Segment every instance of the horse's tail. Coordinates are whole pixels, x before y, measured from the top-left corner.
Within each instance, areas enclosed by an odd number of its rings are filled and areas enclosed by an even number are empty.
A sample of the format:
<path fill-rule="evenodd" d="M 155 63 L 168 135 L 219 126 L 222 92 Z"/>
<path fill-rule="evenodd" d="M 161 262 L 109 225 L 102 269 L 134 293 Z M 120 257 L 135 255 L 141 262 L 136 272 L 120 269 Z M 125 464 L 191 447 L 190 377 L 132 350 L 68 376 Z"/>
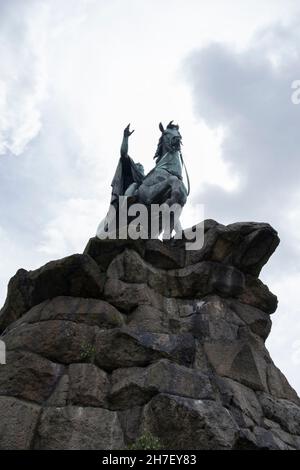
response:
<path fill-rule="evenodd" d="M 180 151 L 180 154 L 181 162 L 185 170 L 187 181 L 188 188 L 187 189 L 187 195 L 191 194 L 190 193 L 190 181 L 187 169 L 185 163 L 183 159 L 182 153 Z"/>

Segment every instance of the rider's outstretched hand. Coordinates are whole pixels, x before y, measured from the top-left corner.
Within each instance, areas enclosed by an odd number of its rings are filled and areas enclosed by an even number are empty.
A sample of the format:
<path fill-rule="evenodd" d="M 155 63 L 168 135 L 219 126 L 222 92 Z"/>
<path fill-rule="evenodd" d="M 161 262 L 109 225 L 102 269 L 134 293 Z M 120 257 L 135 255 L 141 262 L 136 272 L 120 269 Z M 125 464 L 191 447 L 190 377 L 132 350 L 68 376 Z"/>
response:
<path fill-rule="evenodd" d="M 129 137 L 134 131 L 135 130 L 130 131 L 130 124 L 128 124 L 128 125 L 124 130 L 124 137 Z"/>

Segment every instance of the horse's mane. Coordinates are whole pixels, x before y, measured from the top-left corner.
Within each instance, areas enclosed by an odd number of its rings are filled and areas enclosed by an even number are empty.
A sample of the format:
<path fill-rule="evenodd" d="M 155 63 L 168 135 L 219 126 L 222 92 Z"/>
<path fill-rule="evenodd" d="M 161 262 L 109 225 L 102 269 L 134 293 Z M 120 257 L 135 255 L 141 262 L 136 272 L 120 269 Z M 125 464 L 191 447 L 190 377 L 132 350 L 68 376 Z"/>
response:
<path fill-rule="evenodd" d="M 162 157 L 163 155 L 163 151 L 162 153 L 163 147 L 163 138 L 166 131 L 164 131 L 159 139 L 157 149 L 155 154 L 153 158 L 156 159 L 156 163 L 158 163 Z M 176 128 L 178 131 L 179 126 L 174 124 L 172 124 L 172 120 L 168 125 L 166 129 L 172 129 Z"/>
<path fill-rule="evenodd" d="M 156 163 L 158 163 L 160 159 L 161 159 L 163 155 L 162 156 L 163 144 L 163 134 L 159 139 L 159 140 L 156 152 L 153 158 L 156 159 Z"/>

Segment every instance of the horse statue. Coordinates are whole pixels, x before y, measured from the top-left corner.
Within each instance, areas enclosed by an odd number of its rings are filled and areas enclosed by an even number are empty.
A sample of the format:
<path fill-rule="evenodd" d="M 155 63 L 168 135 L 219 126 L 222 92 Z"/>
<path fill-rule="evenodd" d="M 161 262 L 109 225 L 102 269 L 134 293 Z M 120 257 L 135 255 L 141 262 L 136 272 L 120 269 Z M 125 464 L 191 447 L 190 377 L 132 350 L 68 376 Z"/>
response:
<path fill-rule="evenodd" d="M 159 234 L 163 232 L 163 238 L 169 239 L 174 229 L 176 235 L 182 231 L 181 224 L 179 219 L 182 209 L 186 202 L 189 191 L 189 180 L 181 152 L 182 138 L 179 130 L 179 126 L 170 122 L 165 129 L 160 122 L 159 127 L 161 134 L 154 158 L 156 163 L 154 168 L 145 176 L 143 166 L 139 163 L 135 163 L 128 154 L 128 140 L 134 130 L 130 131 L 130 123 L 124 130 L 121 148 L 121 155 L 112 183 L 112 192 L 110 209 L 107 215 L 99 225 L 97 232 L 98 238 L 104 238 L 109 222 L 116 217 L 116 210 L 120 205 L 120 200 L 126 198 L 126 203 L 129 207 L 135 204 L 142 204 L 148 208 L 149 220 L 151 224 L 151 206 L 156 205 L 170 209 L 175 206 L 177 209 L 170 213 L 171 217 L 169 224 L 165 225 L 163 219 L 160 218 L 157 232 L 154 236 L 155 239 Z M 188 189 L 184 186 L 182 175 L 183 166 L 185 168 L 188 184 Z M 125 221 L 128 224 L 130 217 Z"/>

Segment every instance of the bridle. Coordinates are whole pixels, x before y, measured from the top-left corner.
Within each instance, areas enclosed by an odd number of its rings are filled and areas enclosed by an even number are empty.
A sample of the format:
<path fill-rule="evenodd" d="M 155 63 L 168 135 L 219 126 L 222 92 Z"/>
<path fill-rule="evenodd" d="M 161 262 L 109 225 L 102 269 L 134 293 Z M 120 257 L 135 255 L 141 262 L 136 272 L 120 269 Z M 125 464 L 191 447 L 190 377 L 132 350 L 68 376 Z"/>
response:
<path fill-rule="evenodd" d="M 180 158 L 183 168 L 184 168 L 187 180 L 187 195 L 191 194 L 190 193 L 190 181 L 188 172 L 180 149 L 181 148 L 177 149 L 174 148 L 174 143 L 172 146 L 172 140 L 177 137 L 177 141 L 179 136 L 179 141 L 181 145 L 181 137 L 180 133 L 178 133 L 178 137 L 170 134 L 170 132 L 164 131 L 163 134 L 164 137 L 167 137 L 168 140 L 164 142 L 165 145 L 168 149 L 168 151 L 163 155 L 159 157 L 158 161 L 162 159 L 167 153 L 177 151 L 179 152 Z"/>

